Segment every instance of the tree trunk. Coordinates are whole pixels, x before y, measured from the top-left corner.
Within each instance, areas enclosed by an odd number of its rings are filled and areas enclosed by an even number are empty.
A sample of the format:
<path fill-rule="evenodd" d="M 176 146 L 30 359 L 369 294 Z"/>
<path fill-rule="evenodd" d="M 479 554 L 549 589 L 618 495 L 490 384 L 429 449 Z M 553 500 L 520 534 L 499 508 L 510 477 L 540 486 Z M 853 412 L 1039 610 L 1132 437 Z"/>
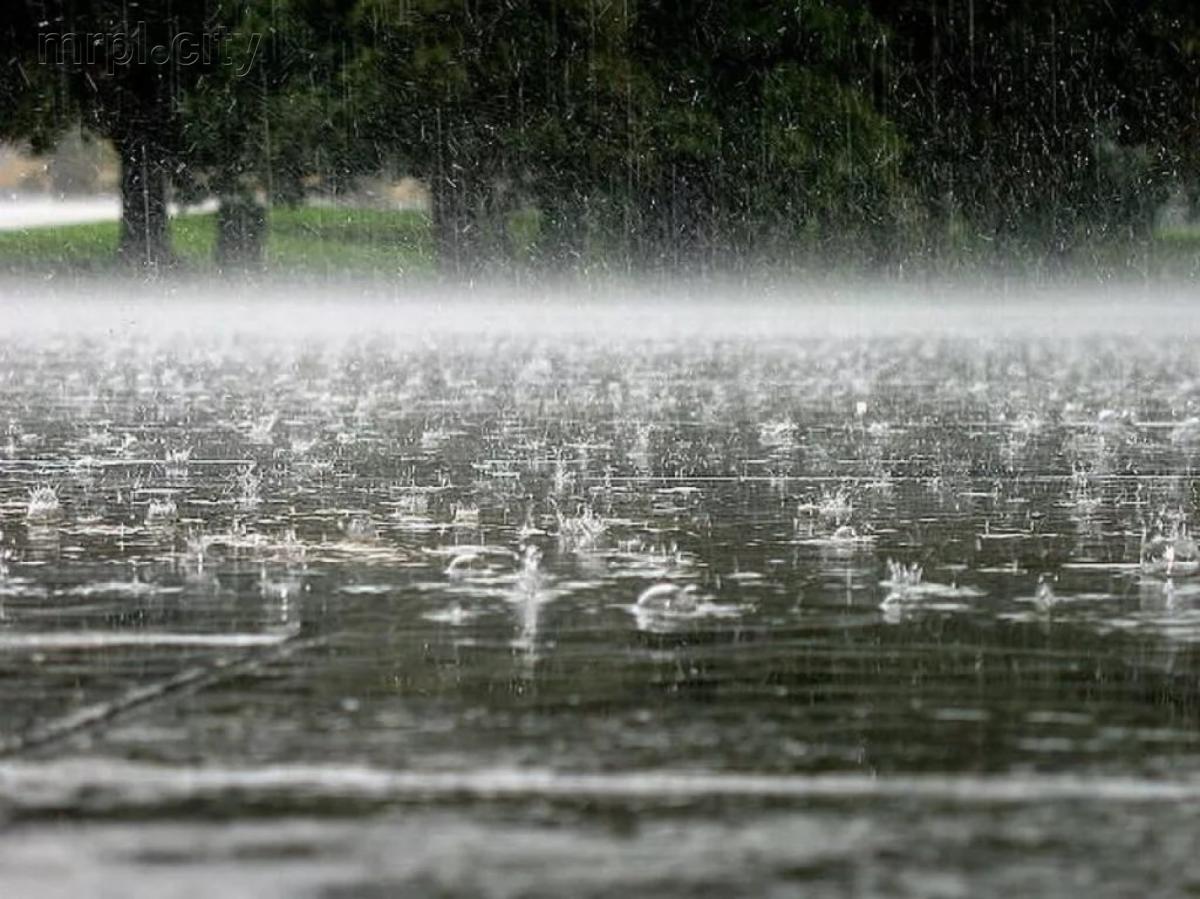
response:
<path fill-rule="evenodd" d="M 167 191 L 168 174 L 165 155 L 145 133 L 131 133 L 120 140 L 122 211 L 120 240 L 118 254 L 123 261 L 150 270 L 157 270 L 172 263 L 168 230 Z"/>
<path fill-rule="evenodd" d="M 572 194 L 570 188 L 559 183 L 551 183 L 548 190 L 542 192 L 537 201 L 541 217 L 541 227 L 536 246 L 536 259 L 540 268 L 552 274 L 562 274 L 578 270 L 583 263 L 586 249 L 587 226 L 584 203 L 579 197 Z"/>
<path fill-rule="evenodd" d="M 484 211 L 480 208 L 483 195 L 473 179 L 469 179 L 461 172 L 454 179 L 436 178 L 431 185 L 431 200 L 434 238 L 440 272 L 443 276 L 451 278 L 466 278 L 477 272 L 484 262 L 485 234 Z"/>
<path fill-rule="evenodd" d="M 459 206 L 456 185 L 445 178 L 436 177 L 431 184 L 431 211 L 434 246 L 438 266 L 442 275 L 448 277 L 457 276 L 462 265 L 461 250 L 462 224 L 462 211 Z"/>
<path fill-rule="evenodd" d="M 234 195 L 222 198 L 217 220 L 216 262 L 221 270 L 228 272 L 261 270 L 264 263 L 264 247 L 267 222 L 265 210 L 250 196 Z"/>

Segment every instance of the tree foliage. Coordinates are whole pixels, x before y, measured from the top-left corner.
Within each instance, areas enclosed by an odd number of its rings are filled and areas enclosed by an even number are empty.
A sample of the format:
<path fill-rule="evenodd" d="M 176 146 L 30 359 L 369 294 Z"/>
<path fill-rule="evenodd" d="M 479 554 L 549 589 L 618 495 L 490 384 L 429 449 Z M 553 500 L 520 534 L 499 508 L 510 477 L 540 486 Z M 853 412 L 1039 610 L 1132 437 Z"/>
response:
<path fill-rule="evenodd" d="M 24 0 L 1 30 L 0 110 L 4 132 L 47 144 L 56 129 L 80 120 L 121 148 L 127 196 L 161 203 L 168 181 L 180 196 L 216 195 L 230 202 L 298 202 L 314 189 L 341 192 L 365 174 L 412 175 L 428 183 L 438 249 L 446 271 L 465 275 L 498 258 L 555 269 L 713 268 L 839 261 L 889 268 L 909 260 L 989 254 L 1053 261 L 1093 241 L 1138 239 L 1172 191 L 1200 199 L 1200 11 L 1186 0 L 1155 0 L 1132 7 L 1093 0 L 451 0 L 250 0 L 185 4 L 156 0 Z M 161 40 L 185 29 L 227 35 L 233 65 L 37 65 L 37 37 L 49 27 L 81 33 L 128 27 L 130 10 Z M 127 201 L 127 243 L 159 227 Z"/>

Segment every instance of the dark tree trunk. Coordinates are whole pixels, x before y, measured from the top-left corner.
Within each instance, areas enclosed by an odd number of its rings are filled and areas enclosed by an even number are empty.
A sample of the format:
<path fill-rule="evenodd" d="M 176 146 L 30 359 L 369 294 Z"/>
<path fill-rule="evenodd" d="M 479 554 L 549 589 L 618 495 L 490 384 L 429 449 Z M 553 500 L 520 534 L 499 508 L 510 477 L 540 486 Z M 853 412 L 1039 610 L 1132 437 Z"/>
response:
<path fill-rule="evenodd" d="M 713 215 L 701 176 L 692 176 L 680 166 L 673 166 L 644 187 L 639 199 L 639 226 L 634 257 L 637 267 L 649 271 L 697 273 L 709 269 L 711 262 Z"/>
<path fill-rule="evenodd" d="M 250 196 L 227 196 L 222 199 L 217 222 L 216 262 L 223 271 L 252 271 L 263 268 L 264 258 L 264 246 L 267 222 L 265 210 Z"/>
<path fill-rule="evenodd" d="M 151 270 L 156 270 L 172 263 L 168 229 L 167 193 L 168 169 L 165 154 L 146 133 L 134 132 L 123 137 L 120 142 L 122 210 L 119 257 L 127 263 Z"/>
<path fill-rule="evenodd" d="M 431 200 L 434 238 L 440 272 L 444 277 L 465 278 L 475 274 L 484 262 L 487 226 L 483 192 L 474 178 L 469 179 L 460 172 L 456 177 L 435 179 L 431 187 Z"/>
<path fill-rule="evenodd" d="M 713 196 L 709 175 L 700 164 L 674 166 L 672 173 L 671 189 L 671 267 L 678 272 L 693 274 L 712 271 L 713 253 L 716 244 Z"/>
<path fill-rule="evenodd" d="M 464 235 L 464 225 L 458 186 L 448 178 L 437 177 L 431 185 L 431 207 L 432 225 L 436 256 L 440 272 L 443 276 L 452 277 L 459 275 L 463 264 L 462 256 Z"/>
<path fill-rule="evenodd" d="M 570 187 L 552 182 L 550 191 L 545 191 L 538 199 L 538 205 L 541 216 L 541 226 L 536 249 L 536 260 L 540 268 L 552 273 L 566 273 L 579 268 L 583 263 L 587 242 L 585 206 L 581 198 L 572 194 Z"/>

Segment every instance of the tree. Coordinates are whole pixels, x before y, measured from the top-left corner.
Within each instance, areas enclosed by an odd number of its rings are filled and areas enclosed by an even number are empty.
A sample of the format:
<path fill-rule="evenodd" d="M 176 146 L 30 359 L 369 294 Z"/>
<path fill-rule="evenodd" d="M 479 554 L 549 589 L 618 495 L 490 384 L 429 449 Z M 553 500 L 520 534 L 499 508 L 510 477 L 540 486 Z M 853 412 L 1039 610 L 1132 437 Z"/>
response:
<path fill-rule="evenodd" d="M 834 207 L 883 210 L 896 190 L 898 137 L 871 105 L 869 68 L 855 53 L 875 32 L 871 19 L 831 0 L 797 7 L 774 0 L 666 3 L 578 0 L 492 5 L 430 0 L 397 7 L 382 0 L 367 0 L 359 6 L 361 56 L 356 94 L 371 111 L 366 127 L 375 146 L 431 183 L 434 220 L 445 268 L 460 273 L 504 243 L 504 218 L 517 202 L 533 206 L 539 220 L 534 259 L 558 267 L 587 265 L 597 255 L 635 267 L 716 265 L 761 248 L 767 235 L 794 241 L 817 224 L 829 231 L 849 220 Z"/>
<path fill-rule="evenodd" d="M 195 200 L 211 195 L 219 198 L 217 254 L 221 266 L 254 267 L 261 263 L 265 213 L 261 204 L 298 204 L 313 186 L 339 190 L 371 164 L 369 157 L 364 164 L 361 143 L 352 136 L 355 99 L 340 88 L 344 67 L 353 54 L 348 31 L 353 0 L 253 0 L 225 11 L 222 20 L 228 62 L 192 87 L 182 101 L 182 134 L 187 153 L 180 177 L 186 197 Z"/>
<path fill-rule="evenodd" d="M 974 0 L 880 0 L 869 5 L 888 30 L 890 67 L 887 110 L 913 144 L 907 167 L 944 234 L 962 226 L 1008 255 L 1056 258 L 1089 240 L 1145 234 L 1178 168 L 1177 138 L 1194 128 L 1195 60 L 1189 62 L 1183 38 L 1185 17 L 1195 22 L 1194 5 L 1172 0 L 1130 6 L 1077 0 L 1015 0 L 987 4 Z"/>
<path fill-rule="evenodd" d="M 630 30 L 631 51 L 652 95 L 642 104 L 633 142 L 639 264 L 692 268 L 736 266 L 756 259 L 789 263 L 819 254 L 827 258 L 839 234 L 841 251 L 877 260 L 891 252 L 882 235 L 901 213 L 907 188 L 899 177 L 898 156 L 904 148 L 900 134 L 876 107 L 872 86 L 876 63 L 872 51 L 882 32 L 860 4 L 821 0 L 800 5 L 769 0 L 670 3 L 650 0 L 637 5 Z"/>
<path fill-rule="evenodd" d="M 368 112 L 360 122 L 362 133 L 382 163 L 401 168 L 429 182 L 436 242 L 444 272 L 468 275 L 484 261 L 510 252 L 508 219 L 517 207 L 531 207 L 539 221 L 531 261 L 551 267 L 580 265 L 600 217 L 598 185 L 619 170 L 625 148 L 624 127 L 633 77 L 624 41 L 628 20 L 619 5 L 587 0 L 542 0 L 521 4 L 487 4 L 446 0 L 420 0 L 400 7 L 385 0 L 363 0 L 357 17 L 360 48 L 354 94 Z"/>
<path fill-rule="evenodd" d="M 115 141 L 122 159 L 122 255 L 147 266 L 166 262 L 166 197 L 172 183 L 183 197 L 220 196 L 222 247 L 252 249 L 261 233 L 262 202 L 296 202 L 315 187 L 340 191 L 366 172 L 415 174 L 430 185 L 436 246 L 447 274 L 471 277 L 487 260 L 516 253 L 515 212 L 534 224 L 525 258 L 545 268 L 673 268 L 694 271 L 764 262 L 788 265 L 815 260 L 885 266 L 926 249 L 983 247 L 1053 259 L 1090 240 L 1144 237 L 1165 194 L 1182 182 L 1200 197 L 1200 128 L 1195 101 L 1200 85 L 1200 13 L 1186 0 L 1155 0 L 1132 11 L 1092 0 L 868 0 L 535 0 L 487 4 L 476 0 L 208 0 L 184 6 L 176 0 L 25 0 L 0 29 L 0 46 L 12 61 L 0 74 L 0 106 L 6 130 L 44 147 L 62 126 L 78 120 Z M 122 32 L 139 47 L 169 46 L 186 34 L 220 36 L 223 59 L 130 58 L 110 36 Z M 36 63 L 48 33 L 74 37 L 69 50 Z"/>
<path fill-rule="evenodd" d="M 37 121 L 26 126 L 48 136 L 80 120 L 91 130 L 113 141 L 121 161 L 122 209 L 119 254 L 123 259 L 152 269 L 171 261 L 167 224 L 168 187 L 182 151 L 180 113 L 182 95 L 216 65 L 211 25 L 217 0 L 180 4 L 164 0 L 143 0 L 138 5 L 112 0 L 25 0 L 22 47 L 26 68 L 39 68 L 38 83 L 42 96 Z"/>

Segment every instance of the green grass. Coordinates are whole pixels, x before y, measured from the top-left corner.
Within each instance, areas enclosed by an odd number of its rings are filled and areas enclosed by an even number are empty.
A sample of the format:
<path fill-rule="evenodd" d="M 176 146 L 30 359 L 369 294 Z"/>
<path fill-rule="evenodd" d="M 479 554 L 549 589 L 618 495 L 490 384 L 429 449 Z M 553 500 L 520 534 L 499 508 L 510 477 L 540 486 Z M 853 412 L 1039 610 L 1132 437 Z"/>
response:
<path fill-rule="evenodd" d="M 387 275 L 431 272 L 434 268 L 434 248 L 428 215 L 418 211 L 393 211 L 306 207 L 272 211 L 265 254 L 268 269 L 333 273 L 345 272 Z"/>
<path fill-rule="evenodd" d="M 99 269 L 111 267 L 115 264 L 114 256 L 119 226 L 115 223 L 99 223 L 56 227 L 41 227 L 15 231 L 0 232 L 0 267 L 21 270 L 69 267 L 84 269 Z"/>
<path fill-rule="evenodd" d="M 1173 279 L 1192 280 L 1200 277 L 1200 231 L 1193 229 L 1161 229 L 1148 239 L 1099 243 L 1081 248 L 1073 254 L 1071 261 L 1075 268 L 1112 277 L 1132 276 L 1151 279 Z"/>
<path fill-rule="evenodd" d="M 391 275 L 432 272 L 435 264 L 429 220 L 424 212 L 305 207 L 275 209 L 270 214 L 265 253 L 266 271 L 287 274 L 346 274 Z M 0 269 L 16 272 L 99 272 L 119 270 L 116 254 L 120 226 L 116 221 L 0 232 Z M 170 224 L 172 246 L 182 272 L 215 273 L 216 214 L 178 216 Z"/>
<path fill-rule="evenodd" d="M 322 207 L 277 208 L 270 212 L 264 264 L 268 274 L 388 277 L 434 273 L 436 260 L 429 218 L 424 212 Z M 119 272 L 122 268 L 115 255 L 120 225 L 110 222 L 0 232 L 0 271 L 39 275 Z M 1071 254 L 1062 275 L 1200 279 L 1200 229 L 1163 230 L 1148 241 L 1113 241 L 1082 246 Z M 180 216 L 171 222 L 172 244 L 181 273 L 215 274 L 216 214 Z M 533 260 L 541 224 L 536 211 L 522 210 L 509 217 L 507 238 L 516 265 Z M 962 261 L 969 271 L 972 264 L 968 254 Z"/>

